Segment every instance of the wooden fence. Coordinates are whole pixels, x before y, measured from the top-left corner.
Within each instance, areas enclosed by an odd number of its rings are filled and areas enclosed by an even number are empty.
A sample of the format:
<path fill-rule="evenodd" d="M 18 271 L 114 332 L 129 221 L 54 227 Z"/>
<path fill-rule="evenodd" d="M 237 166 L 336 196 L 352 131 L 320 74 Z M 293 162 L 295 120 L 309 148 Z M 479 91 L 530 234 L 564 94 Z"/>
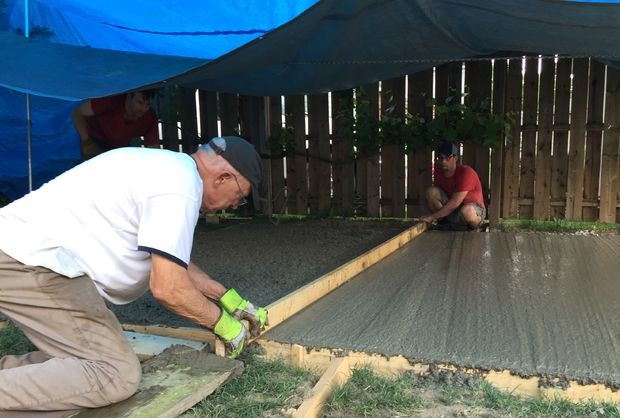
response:
<path fill-rule="evenodd" d="M 611 223 L 620 221 L 619 147 L 620 143 L 620 71 L 587 58 L 561 58 L 518 57 L 510 59 L 482 60 L 451 63 L 422 72 L 364 86 L 364 94 L 371 106 L 370 118 L 380 119 L 386 110 L 388 91 L 396 113 L 420 114 L 431 119 L 432 111 L 425 103 L 426 97 L 435 97 L 440 103 L 454 90 L 468 93 L 466 100 L 492 99 L 493 113 L 515 112 L 518 116 L 512 130 L 512 141 L 493 151 L 466 141 L 463 146 L 462 163 L 472 166 L 479 174 L 489 202 L 489 217 L 493 222 L 501 218 L 595 220 Z M 432 182 L 432 151 L 427 148 L 407 152 L 399 145 L 385 145 L 376 156 L 355 157 L 353 140 L 339 136 L 340 125 L 361 115 L 335 115 L 343 101 L 349 101 L 360 89 L 304 96 L 249 97 L 232 94 L 181 89 L 165 95 L 161 108 L 170 112 L 159 112 L 163 122 L 162 143 L 165 148 L 190 152 L 196 147 L 198 134 L 205 140 L 218 135 L 241 135 L 254 143 L 264 157 L 266 172 L 263 195 L 266 203 L 262 210 L 271 213 L 348 215 L 398 217 L 416 217 L 425 213 L 424 191 Z M 292 153 L 270 152 L 269 139 L 275 131 L 291 133 Z"/>

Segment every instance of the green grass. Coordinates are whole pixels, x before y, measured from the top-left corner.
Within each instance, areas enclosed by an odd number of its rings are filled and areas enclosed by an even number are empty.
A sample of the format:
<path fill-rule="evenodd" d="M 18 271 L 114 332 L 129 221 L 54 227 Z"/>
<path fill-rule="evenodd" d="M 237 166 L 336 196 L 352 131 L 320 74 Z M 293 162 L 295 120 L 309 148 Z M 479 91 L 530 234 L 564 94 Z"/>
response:
<path fill-rule="evenodd" d="M 481 379 L 469 378 L 464 381 L 447 383 L 435 380 L 428 376 L 405 373 L 393 378 L 380 377 L 367 368 L 353 369 L 351 378 L 345 385 L 339 386 L 334 390 L 323 411 L 323 417 L 329 418 L 404 417 L 418 416 L 433 417 L 441 417 L 536 418 L 620 418 L 620 411 L 616 405 L 596 402 L 575 403 L 564 399 L 523 398 L 499 391 Z"/>
<path fill-rule="evenodd" d="M 310 370 L 296 367 L 282 360 L 268 361 L 256 356 L 249 347 L 239 358 L 245 365 L 245 370 L 241 375 L 234 378 L 182 416 L 182 418 L 259 418 L 269 411 L 284 411 L 290 408 L 296 408 L 308 396 L 306 392 L 312 388 L 318 379 Z"/>
<path fill-rule="evenodd" d="M 9 354 L 24 354 L 35 350 L 36 349 L 19 329 L 9 321 L 4 329 L 0 329 L 0 357 Z"/>
<path fill-rule="evenodd" d="M 327 418 L 411 417 L 415 416 L 434 417 L 539 418 L 620 418 L 620 406 L 607 403 L 593 402 L 574 403 L 563 399 L 522 398 L 496 389 L 481 379 L 469 376 L 451 379 L 449 383 L 436 377 L 406 373 L 390 378 L 376 375 L 371 369 L 363 367 L 352 370 L 352 377 L 346 384 L 336 387 L 327 402 L 322 416 Z M 248 418 L 285 417 L 288 409 L 297 408 L 309 393 L 319 377 L 310 370 L 296 367 L 282 360 L 269 361 L 262 358 L 251 346 L 239 358 L 245 363 L 245 370 L 184 414 L 181 418 Z M 35 349 L 21 331 L 9 322 L 5 328 L 0 330 L 0 357 L 6 354 L 22 354 Z"/>
<path fill-rule="evenodd" d="M 606 223 L 587 221 L 570 221 L 562 219 L 556 219 L 548 221 L 509 219 L 503 219 L 498 225 L 494 225 L 493 229 L 504 231 L 516 231 L 523 230 L 544 232 L 567 233 L 573 233 L 581 231 L 589 231 L 595 233 L 620 233 L 620 223 L 616 223 L 612 224 Z"/>
<path fill-rule="evenodd" d="M 398 414 L 408 413 L 421 410 L 424 403 L 422 399 L 412 391 L 413 387 L 409 376 L 403 375 L 396 378 L 388 378 L 378 377 L 370 368 L 359 368 L 353 370 L 350 380 L 344 385 L 337 387 L 333 392 L 323 411 L 325 417 L 341 417 L 345 416 L 366 417 L 398 416 Z"/>

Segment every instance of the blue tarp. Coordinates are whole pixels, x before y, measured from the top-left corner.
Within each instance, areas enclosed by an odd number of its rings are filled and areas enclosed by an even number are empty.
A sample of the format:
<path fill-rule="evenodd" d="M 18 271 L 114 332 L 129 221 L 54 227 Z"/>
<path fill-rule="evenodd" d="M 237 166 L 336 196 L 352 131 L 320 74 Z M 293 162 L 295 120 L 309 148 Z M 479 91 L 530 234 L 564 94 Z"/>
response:
<path fill-rule="evenodd" d="M 79 100 L 123 92 L 161 81 L 201 65 L 269 32 L 300 14 L 317 0 L 263 0 L 259 2 L 240 0 L 217 1 L 159 0 L 107 0 L 103 2 L 75 0 L 0 0 L 0 50 L 4 59 L 0 69 L 0 180 L 0 192 L 15 200 L 29 190 L 26 102 L 26 93 L 30 93 L 31 107 L 33 184 L 35 188 L 79 162 L 79 142 L 69 114 Z M 26 28 L 25 13 L 30 17 Z"/>
<path fill-rule="evenodd" d="M 549 0 L 359 0 L 283 1 L 134 1 L 39 0 L 30 2 L 30 23 L 33 40 L 15 48 L 9 57 L 12 65 L 0 67 L 0 85 L 40 95 L 70 98 L 83 98 L 119 92 L 165 80 L 191 87 L 253 95 L 270 95 L 325 92 L 417 72 L 445 62 L 476 57 L 500 56 L 516 53 L 538 53 L 546 55 L 591 56 L 614 65 L 620 61 L 620 5 L 615 2 L 584 2 Z M 45 142 L 34 136 L 33 147 L 42 149 L 43 161 L 34 161 L 33 166 L 39 171 L 60 154 L 54 147 L 71 147 L 77 156 L 76 137 L 66 120 L 68 113 L 66 101 L 35 103 L 47 109 L 46 117 L 33 121 L 33 125 L 56 121 L 58 129 L 39 129 L 48 135 Z M 12 153 L 26 141 L 15 119 L 2 124 L 13 128 L 0 131 L 0 161 L 25 159 L 23 154 Z M 5 0 L 5 15 L 0 17 L 0 29 L 13 34 L 23 33 L 24 0 Z M 5 94 L 2 108 L 11 109 L 16 117 L 25 106 L 13 95 Z M 49 53 L 35 41 L 76 45 L 75 55 L 58 53 L 62 48 L 50 44 Z M 3 162 L 0 172 L 0 193 L 8 189 L 2 183 L 7 177 L 11 183 L 25 173 L 7 173 Z M 117 59 L 114 51 L 100 52 L 97 48 L 136 52 Z M 41 68 L 28 70 L 37 63 L 37 54 L 42 54 Z M 147 54 L 169 55 L 169 59 L 153 57 Z M 132 76 L 119 76 L 115 71 L 124 71 Z M 42 48 L 43 52 L 33 52 L 34 47 Z M 105 75 L 105 82 L 97 82 Z"/>

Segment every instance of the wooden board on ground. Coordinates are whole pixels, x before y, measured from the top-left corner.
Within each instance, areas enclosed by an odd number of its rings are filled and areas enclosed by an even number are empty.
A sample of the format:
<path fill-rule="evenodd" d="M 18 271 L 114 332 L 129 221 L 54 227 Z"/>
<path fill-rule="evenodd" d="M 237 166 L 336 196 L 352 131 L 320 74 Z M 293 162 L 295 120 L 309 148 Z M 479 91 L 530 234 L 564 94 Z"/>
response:
<path fill-rule="evenodd" d="M 140 360 L 143 361 L 153 357 L 161 353 L 170 346 L 177 345 L 184 345 L 199 350 L 209 349 L 209 345 L 207 343 L 195 341 L 164 336 L 153 335 L 129 331 L 124 331 L 134 351 Z"/>
<path fill-rule="evenodd" d="M 142 364 L 143 376 L 137 393 L 125 401 L 103 408 L 75 411 L 33 412 L 0 411 L 0 418 L 139 418 L 172 418 L 178 416 L 206 397 L 231 378 L 241 373 L 243 369 L 242 362 L 180 345 L 175 345 Z"/>

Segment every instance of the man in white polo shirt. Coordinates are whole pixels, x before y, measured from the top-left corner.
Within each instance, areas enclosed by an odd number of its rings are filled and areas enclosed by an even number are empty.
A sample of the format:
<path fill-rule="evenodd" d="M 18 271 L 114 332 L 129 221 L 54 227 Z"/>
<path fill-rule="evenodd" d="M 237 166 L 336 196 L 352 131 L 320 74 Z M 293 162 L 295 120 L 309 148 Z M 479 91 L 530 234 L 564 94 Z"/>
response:
<path fill-rule="evenodd" d="M 245 318 L 250 324 L 250 333 L 257 336 L 267 321 L 266 311 L 251 304 L 232 289 L 227 289 L 190 261 L 194 230 L 201 209 L 211 212 L 242 204 L 251 190 L 256 204 L 262 171 L 260 157 L 252 145 L 239 137 L 218 137 L 203 145 L 192 155 L 156 149 L 124 148 L 110 151 L 79 165 L 20 199 L 0 209 L 0 311 L 14 322 L 39 350 L 22 356 L 7 356 L 0 359 L 0 410 L 57 410 L 100 407 L 126 399 L 136 391 L 141 377 L 140 365 L 115 316 L 106 306 L 104 299 L 116 304 L 126 304 L 136 299 L 149 289 L 155 298 L 171 311 L 213 331 L 224 341 L 231 357 L 238 356 L 247 341 L 248 332 L 240 320 Z"/>

